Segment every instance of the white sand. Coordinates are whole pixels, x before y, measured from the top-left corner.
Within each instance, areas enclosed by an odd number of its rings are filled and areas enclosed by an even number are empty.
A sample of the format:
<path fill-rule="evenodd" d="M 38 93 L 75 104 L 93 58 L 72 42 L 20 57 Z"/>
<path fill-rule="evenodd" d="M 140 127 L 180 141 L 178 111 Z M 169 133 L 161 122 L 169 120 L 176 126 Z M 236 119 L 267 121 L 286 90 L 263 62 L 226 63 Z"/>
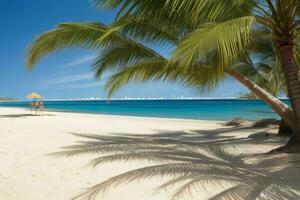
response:
<path fill-rule="evenodd" d="M 24 114 L 30 114 L 30 112 L 22 109 L 14 108 L 0 108 L 0 200 L 63 200 L 70 199 L 87 188 L 104 180 L 112 176 L 128 170 L 147 165 L 147 163 L 139 162 L 134 162 L 130 164 L 107 164 L 94 169 L 86 166 L 87 162 L 91 159 L 91 156 L 80 156 L 64 158 L 55 158 L 47 156 L 47 154 L 58 151 L 60 147 L 73 144 L 80 139 L 71 134 L 71 132 L 80 133 L 98 134 L 121 133 L 150 134 L 165 131 L 171 132 L 180 131 L 190 132 L 202 130 L 214 130 L 222 127 L 219 123 L 210 121 L 170 119 L 147 118 L 137 117 L 117 116 L 86 114 L 54 112 L 46 112 L 44 116 L 24 116 Z M 170 192 L 153 193 L 153 188 L 159 185 L 162 179 L 152 179 L 148 181 L 144 181 L 128 184 L 123 187 L 115 188 L 106 195 L 99 197 L 99 199 L 106 200 L 162 200 L 170 199 Z M 266 143 L 254 146 L 255 144 L 241 146 L 237 153 L 263 153 L 276 146 Z M 247 137 L 249 134 L 262 131 L 261 129 L 249 130 L 229 131 L 218 136 L 232 136 L 238 138 Z M 295 178 L 294 182 L 299 182 L 300 178 Z M 256 162 L 254 158 L 248 162 Z M 237 149 L 231 148 L 233 153 Z"/>

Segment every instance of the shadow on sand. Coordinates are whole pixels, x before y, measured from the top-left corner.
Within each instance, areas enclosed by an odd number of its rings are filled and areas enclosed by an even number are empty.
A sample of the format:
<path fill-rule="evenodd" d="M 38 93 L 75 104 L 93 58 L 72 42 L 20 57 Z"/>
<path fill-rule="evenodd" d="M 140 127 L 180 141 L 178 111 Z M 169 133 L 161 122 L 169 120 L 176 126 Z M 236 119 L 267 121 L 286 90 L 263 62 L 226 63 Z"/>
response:
<path fill-rule="evenodd" d="M 211 193 L 210 200 L 224 199 L 237 200 L 269 199 L 296 200 L 300 199 L 300 156 L 296 154 L 262 154 L 285 143 L 287 138 L 277 136 L 269 133 L 269 129 L 233 128 L 222 128 L 214 130 L 194 130 L 186 132 L 173 132 L 159 131 L 155 134 L 132 134 L 128 133 L 104 135 L 74 134 L 84 139 L 73 145 L 64 147 L 62 151 L 53 155 L 60 156 L 69 156 L 89 154 L 95 154 L 100 156 L 90 162 L 91 166 L 95 166 L 106 163 L 125 161 L 142 160 L 153 161 L 153 165 L 140 168 L 118 175 L 89 188 L 73 199 L 95 199 L 106 191 L 123 183 L 144 179 L 156 176 L 171 178 L 159 187 L 155 191 L 168 190 L 172 191 L 172 199 L 197 199 L 198 193 L 210 191 L 214 187 L 215 194 Z M 251 136 L 246 131 L 251 131 Z"/>
<path fill-rule="evenodd" d="M 45 114 L 40 115 L 30 114 L 12 114 L 10 115 L 0 115 L 0 118 L 17 118 L 32 117 L 47 116 L 53 116 L 55 115 Z"/>
<path fill-rule="evenodd" d="M 10 115 L 0 115 L 0 118 L 19 118 L 24 117 L 37 116 L 33 114 L 12 114 Z"/>

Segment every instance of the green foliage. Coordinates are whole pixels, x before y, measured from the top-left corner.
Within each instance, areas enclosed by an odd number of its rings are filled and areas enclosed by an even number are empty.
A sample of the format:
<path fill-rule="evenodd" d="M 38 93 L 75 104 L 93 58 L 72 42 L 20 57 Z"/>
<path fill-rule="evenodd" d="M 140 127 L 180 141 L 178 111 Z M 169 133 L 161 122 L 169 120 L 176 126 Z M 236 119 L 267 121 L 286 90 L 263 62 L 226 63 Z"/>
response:
<path fill-rule="evenodd" d="M 296 1 L 279 0 L 275 2 L 269 1 L 241 0 L 216 1 L 206 0 L 192 0 L 188 1 L 170 0 L 163 0 L 159 1 L 153 0 L 142 1 L 138 0 L 93 0 L 95 6 L 107 9 L 119 9 L 118 17 L 115 22 L 107 27 L 98 23 L 82 24 L 78 23 L 62 24 L 55 29 L 39 36 L 28 49 L 27 64 L 31 69 L 41 57 L 64 48 L 73 47 L 84 47 L 99 50 L 103 50 L 96 60 L 94 67 L 96 71 L 96 76 L 100 77 L 105 70 L 114 70 L 115 73 L 108 82 L 116 85 L 106 86 L 109 94 L 130 81 L 143 81 L 155 79 L 160 76 L 165 80 L 173 80 L 169 76 L 154 74 L 153 71 L 154 67 L 146 71 L 147 67 L 166 59 L 151 49 L 150 45 L 174 48 L 174 52 L 171 59 L 164 68 L 163 72 L 169 72 L 168 69 L 175 65 L 187 69 L 196 69 L 188 66 L 201 66 L 205 65 L 214 67 L 199 68 L 206 70 L 203 74 L 207 73 L 207 68 L 215 70 L 216 76 L 211 73 L 213 79 L 217 77 L 223 78 L 224 73 L 244 57 L 248 49 L 263 48 L 252 45 L 257 44 L 256 37 L 268 37 L 270 41 L 280 39 L 282 32 L 283 24 L 290 26 L 299 26 L 293 20 L 299 9 Z M 188 83 L 181 79 L 181 83 L 193 86 L 198 84 Z M 289 17 L 281 17 L 290 9 Z M 208 83 L 210 88 L 211 83 L 220 81 L 202 81 Z M 177 67 L 175 71 L 182 74 L 182 70 Z M 155 68 L 162 69 L 162 65 Z"/>
<path fill-rule="evenodd" d="M 151 49 L 143 45 L 132 40 L 126 39 L 124 37 L 124 40 L 118 44 L 114 44 L 110 46 L 107 46 L 103 52 L 97 57 L 95 62 L 93 66 L 96 71 L 96 77 L 99 77 L 107 70 L 119 69 L 124 67 L 129 63 L 140 62 L 151 59 L 164 59 L 162 56 Z"/>
<path fill-rule="evenodd" d="M 282 0 L 272 1 L 266 0 L 262 1 L 258 0 L 237 0 L 221 1 L 193 0 L 189 1 L 169 0 L 156 1 L 152 0 L 147 1 L 131 0 L 121 0 L 117 1 L 111 0 L 94 0 L 95 6 L 104 7 L 107 9 L 120 8 L 119 16 L 126 16 L 130 14 L 137 16 L 145 16 L 151 19 L 162 19 L 179 25 L 183 27 L 184 21 L 188 26 L 191 34 L 179 44 L 174 53 L 172 59 L 177 62 L 181 62 L 186 65 L 205 60 L 206 56 L 212 51 L 216 51 L 216 56 L 219 63 L 214 63 L 219 66 L 218 70 L 224 70 L 239 61 L 238 60 L 245 52 L 246 48 L 255 48 L 248 45 L 256 42 L 250 43 L 251 39 L 261 35 L 257 34 L 261 28 L 265 35 L 267 29 L 270 40 L 291 44 L 296 37 L 299 23 L 296 17 L 299 13 L 300 8 L 296 0 Z M 295 29 L 288 33 L 284 30 Z M 299 56 L 296 51 L 295 56 Z M 262 79 L 261 75 L 258 79 Z"/>
<path fill-rule="evenodd" d="M 89 23 L 85 24 L 79 23 L 65 23 L 59 25 L 54 29 L 39 36 L 35 40 L 28 48 L 27 53 L 27 64 L 30 69 L 40 60 L 40 58 L 50 53 L 52 53 L 65 48 L 76 47 L 86 47 L 96 49 L 100 47 L 100 45 L 96 40 L 103 34 L 105 30 L 105 25 L 98 23 Z"/>
<path fill-rule="evenodd" d="M 203 56 L 207 55 L 211 50 L 217 51 L 218 56 L 220 61 L 218 64 L 224 72 L 226 68 L 229 68 L 236 63 L 238 59 L 245 51 L 250 42 L 250 34 L 254 20 L 254 18 L 249 16 L 230 20 L 223 23 L 215 24 L 211 24 L 205 25 L 196 30 L 184 40 L 180 43 L 178 47 L 175 51 L 173 57 L 174 60 L 177 60 L 188 65 L 196 61 Z"/>
<path fill-rule="evenodd" d="M 271 94 L 276 97 L 281 93 L 287 94 L 284 78 L 278 58 L 271 41 L 268 38 L 258 37 L 255 42 L 256 45 L 254 50 L 252 50 L 252 56 L 248 56 L 247 58 L 242 59 L 242 62 L 237 65 L 236 70 L 252 80 L 258 85 L 263 88 Z M 251 98 L 249 99 L 258 98 L 254 94 L 249 93 L 242 96 L 242 98 Z"/>
<path fill-rule="evenodd" d="M 165 21 L 169 24 L 177 24 L 181 29 L 181 34 L 187 30 L 189 32 L 194 31 L 194 33 L 181 42 L 175 52 L 173 58 L 177 62 L 179 61 L 187 65 L 191 64 L 194 60 L 198 61 L 201 56 L 205 55 L 211 51 L 217 50 L 220 63 L 218 63 L 222 70 L 231 66 L 237 59 L 239 55 L 243 53 L 250 41 L 249 34 L 252 28 L 254 22 L 254 18 L 250 16 L 252 8 L 256 5 L 255 1 L 236 0 L 224 1 L 196 0 L 188 1 L 172 1 L 168 0 L 158 1 L 140 1 L 136 0 L 118 1 L 103 0 L 101 1 L 94 1 L 96 6 L 107 8 L 112 8 L 121 7 L 119 16 L 126 16 L 130 14 L 141 17 L 147 17 L 148 19 L 155 20 L 159 22 Z M 136 26 L 134 31 L 137 35 L 141 35 L 145 38 L 144 33 L 140 34 Z M 186 23 L 190 25 L 185 26 Z"/>
<path fill-rule="evenodd" d="M 185 66 L 181 66 L 179 63 L 169 62 L 166 60 L 154 59 L 148 62 L 140 63 L 128 66 L 117 72 L 111 76 L 105 86 L 107 92 L 109 96 L 118 89 L 122 86 L 132 81 L 139 82 L 143 82 L 151 80 L 159 80 L 175 82 L 182 84 L 186 86 L 192 87 L 203 90 L 210 90 L 214 89 L 219 82 L 223 80 L 224 76 L 224 73 L 217 73 L 215 68 L 211 66 L 203 64 L 188 66 L 187 70 Z"/>
<path fill-rule="evenodd" d="M 198 26 L 199 23 L 215 21 L 222 21 L 226 20 L 230 18 L 237 17 L 246 16 L 250 14 L 253 8 L 257 3 L 253 0 L 232 0 L 222 1 L 200 0 L 191 0 L 187 1 L 173 0 L 159 0 L 161 1 L 151 0 L 144 1 L 136 0 L 93 0 L 95 6 L 106 9 L 112 9 L 119 8 L 118 16 L 125 16 L 129 14 L 133 14 L 137 16 L 144 16 L 146 15 L 152 18 L 162 18 L 168 21 L 183 24 L 184 22 L 193 25 L 194 28 Z"/>
<path fill-rule="evenodd" d="M 224 73 L 218 73 L 215 67 L 214 67 L 208 63 L 199 63 L 191 65 L 182 65 L 178 62 L 170 62 L 164 57 L 142 43 L 129 38 L 131 30 L 130 29 L 136 24 L 135 20 L 133 25 L 125 24 L 123 28 L 120 28 L 123 34 L 116 33 L 124 40 L 121 40 L 117 43 L 112 43 L 106 47 L 102 53 L 98 57 L 94 65 L 94 69 L 96 70 L 96 76 L 100 77 L 104 71 L 112 71 L 113 75 L 109 79 L 105 86 L 109 96 L 122 86 L 131 81 L 142 82 L 152 80 L 160 80 L 176 82 L 189 86 L 204 90 L 208 89 L 212 89 L 224 78 Z M 180 39 L 168 36 L 172 34 L 171 26 L 167 30 L 163 24 L 157 23 L 154 27 L 157 35 L 161 35 L 162 40 L 167 43 L 171 44 Z M 138 27 L 148 27 L 148 21 L 139 21 L 140 24 L 143 23 L 143 25 Z M 109 34 L 117 34 L 111 32 Z"/>
<path fill-rule="evenodd" d="M 158 80 L 171 81 L 194 87 L 202 90 L 213 89 L 224 77 L 224 72 L 218 71 L 212 63 L 206 62 L 184 65 L 178 62 L 170 62 L 165 58 L 146 45 L 144 42 L 153 41 L 158 45 L 163 44 L 176 45 L 185 34 L 187 34 L 186 30 L 172 25 L 168 25 L 161 21 L 152 21 L 142 18 L 129 16 L 123 18 L 109 26 L 90 24 L 63 24 L 58 26 L 58 28 L 41 35 L 32 45 L 28 52 L 28 62 L 30 67 L 45 54 L 56 51 L 60 49 L 76 46 L 81 46 L 89 48 L 103 49 L 95 61 L 93 66 L 96 72 L 96 77 L 100 77 L 106 71 L 111 71 L 114 73 L 109 79 L 105 87 L 109 96 L 118 89 L 130 81 L 142 82 L 150 80 Z M 138 34 L 143 42 L 138 41 Z"/>
<path fill-rule="evenodd" d="M 175 45 L 179 42 L 179 38 L 183 31 L 181 25 L 179 28 L 177 24 L 170 24 L 165 21 L 161 20 L 152 19 L 146 16 L 138 17 L 132 15 L 128 15 L 130 16 L 123 17 L 119 19 L 111 25 L 109 26 L 110 32 L 118 32 L 128 37 L 132 38 L 136 41 L 149 44 L 164 45 L 166 44 L 171 45 Z"/>

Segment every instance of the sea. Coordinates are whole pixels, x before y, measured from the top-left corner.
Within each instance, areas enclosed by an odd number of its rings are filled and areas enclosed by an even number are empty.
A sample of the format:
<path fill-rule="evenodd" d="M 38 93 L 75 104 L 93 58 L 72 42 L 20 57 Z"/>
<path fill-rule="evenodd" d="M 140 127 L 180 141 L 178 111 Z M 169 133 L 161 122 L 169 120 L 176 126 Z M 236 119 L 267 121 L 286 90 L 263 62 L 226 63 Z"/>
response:
<path fill-rule="evenodd" d="M 242 118 L 250 120 L 256 120 L 266 118 L 275 118 L 279 119 L 279 116 L 265 103 L 259 100 L 224 99 L 192 99 L 187 100 L 113 100 L 109 101 L 103 100 L 95 100 L 87 101 L 89 100 L 71 101 L 45 101 L 44 104 L 45 110 L 71 112 L 88 113 L 101 114 L 118 115 L 133 116 L 150 117 L 169 118 L 190 119 L 211 120 L 215 120 L 219 121 L 228 120 L 235 118 Z M 12 101 L 10 102 L 1 102 L 0 107 L 14 107 L 29 108 L 29 101 Z M 283 100 L 288 104 L 289 104 L 288 100 Z"/>

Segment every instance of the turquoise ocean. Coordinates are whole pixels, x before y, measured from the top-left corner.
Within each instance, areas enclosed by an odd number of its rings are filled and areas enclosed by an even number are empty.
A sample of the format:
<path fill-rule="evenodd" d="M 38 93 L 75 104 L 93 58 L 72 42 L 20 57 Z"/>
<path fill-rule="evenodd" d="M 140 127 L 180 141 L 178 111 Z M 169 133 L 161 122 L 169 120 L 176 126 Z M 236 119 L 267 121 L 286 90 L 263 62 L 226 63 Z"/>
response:
<path fill-rule="evenodd" d="M 277 114 L 273 112 L 271 108 L 263 102 L 258 100 L 221 99 L 205 100 L 200 100 L 195 100 L 118 100 L 106 101 L 102 100 L 88 101 L 45 101 L 45 110 L 90 113 L 116 115 L 152 117 L 173 118 L 215 120 L 227 120 L 239 117 L 251 120 L 255 120 L 265 118 L 280 118 Z M 19 101 L 17 102 L 1 102 L 0 106 L 9 107 L 16 107 L 29 108 L 29 102 L 25 101 Z M 288 100 L 284 102 L 288 104 Z"/>

